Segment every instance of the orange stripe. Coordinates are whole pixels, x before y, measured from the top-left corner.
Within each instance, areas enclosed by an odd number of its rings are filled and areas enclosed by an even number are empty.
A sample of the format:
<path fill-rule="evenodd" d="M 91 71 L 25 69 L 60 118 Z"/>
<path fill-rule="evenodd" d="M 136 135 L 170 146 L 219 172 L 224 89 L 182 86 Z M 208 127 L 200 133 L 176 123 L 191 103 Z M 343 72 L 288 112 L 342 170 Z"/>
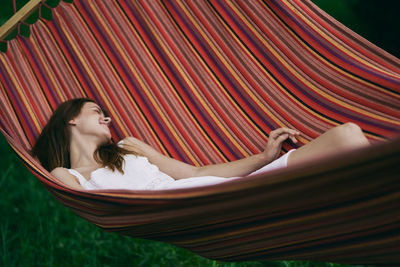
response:
<path fill-rule="evenodd" d="M 240 145 L 236 142 L 223 125 L 215 115 L 214 113 L 208 105 L 197 91 L 198 90 L 192 90 L 192 92 L 197 98 L 203 107 L 204 107 L 208 114 L 213 120 L 216 124 L 230 141 L 241 153 L 245 155 L 246 153 Z M 154 35 L 154 36 L 157 40 L 159 45 L 163 48 L 164 51 L 168 56 L 170 60 L 174 65 L 181 75 L 181 76 L 189 86 L 191 88 L 196 88 L 196 86 L 192 83 L 190 79 L 186 74 L 167 47 L 165 46 L 163 41 L 158 36 L 154 29 L 150 26 L 149 21 L 146 19 L 150 29 Z M 139 10 L 138 8 L 138 12 L 142 12 Z"/>
<path fill-rule="evenodd" d="M 347 109 L 352 110 L 359 113 L 369 117 L 391 123 L 398 125 L 400 125 L 400 122 L 390 119 L 384 117 L 350 105 L 345 102 L 331 96 L 327 94 L 321 90 L 311 83 L 306 79 L 286 62 L 279 54 L 276 50 L 271 47 L 268 43 L 254 28 L 251 24 L 247 22 L 237 9 L 231 2 L 227 2 L 231 7 L 242 20 L 244 22 L 245 22 L 249 29 L 251 29 L 254 35 L 257 36 L 258 40 L 264 44 L 268 49 L 290 73 L 309 88 L 320 95 L 324 98 L 338 105 Z"/>
<path fill-rule="evenodd" d="M 0 57 L 3 64 L 3 66 L 7 71 L 9 75 L 9 77 L 13 82 L 14 87 L 18 93 L 28 112 L 31 116 L 30 118 L 33 124 L 38 132 L 42 129 L 39 122 L 36 116 L 34 116 L 34 111 L 33 113 L 32 109 L 23 89 L 20 84 L 12 73 L 13 73 L 8 64 L 4 64 L 5 62 L 3 57 Z"/>
<path fill-rule="evenodd" d="M 306 17 L 298 10 L 288 1 L 284 0 L 285 5 L 295 14 L 299 17 L 301 18 L 302 22 L 309 26 L 311 28 L 316 32 L 323 38 L 329 42 L 333 45 L 338 49 L 344 53 L 358 62 L 362 63 L 377 72 L 380 72 L 385 74 L 393 78 L 400 78 L 400 74 L 389 72 L 384 69 L 371 64 L 367 61 L 355 54 L 353 52 L 334 40 L 334 39 L 327 34 L 321 30 L 316 26 Z"/>

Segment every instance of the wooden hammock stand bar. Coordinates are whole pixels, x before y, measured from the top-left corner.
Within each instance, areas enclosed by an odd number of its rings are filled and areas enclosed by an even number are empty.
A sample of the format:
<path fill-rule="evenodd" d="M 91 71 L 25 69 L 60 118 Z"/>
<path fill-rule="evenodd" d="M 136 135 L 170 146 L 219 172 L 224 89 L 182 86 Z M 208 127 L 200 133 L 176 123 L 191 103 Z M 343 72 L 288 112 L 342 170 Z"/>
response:
<path fill-rule="evenodd" d="M 31 0 L 27 3 L 19 10 L 4 24 L 0 27 L 0 40 L 4 40 L 18 25 L 18 24 L 26 19 L 34 12 L 39 8 L 41 4 L 45 0 Z"/>

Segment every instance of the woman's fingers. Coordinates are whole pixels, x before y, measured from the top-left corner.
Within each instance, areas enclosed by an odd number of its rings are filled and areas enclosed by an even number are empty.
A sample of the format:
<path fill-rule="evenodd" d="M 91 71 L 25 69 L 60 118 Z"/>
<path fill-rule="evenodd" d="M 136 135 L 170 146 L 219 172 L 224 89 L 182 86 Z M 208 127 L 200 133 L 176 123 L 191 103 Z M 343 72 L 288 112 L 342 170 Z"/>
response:
<path fill-rule="evenodd" d="M 293 141 L 291 142 L 297 143 L 298 142 L 295 136 L 290 136 L 290 139 Z"/>
<path fill-rule="evenodd" d="M 279 128 L 273 131 L 272 130 L 269 137 L 275 140 L 279 137 L 281 142 L 282 142 L 288 138 L 288 137 L 295 143 L 297 143 L 298 142 L 296 138 L 300 133 L 299 131 L 283 127 L 284 128 Z M 282 137 L 283 136 L 284 136 L 287 135 L 286 137 Z M 283 138 L 283 140 L 280 138 L 281 137 Z"/>
<path fill-rule="evenodd" d="M 279 128 L 270 132 L 271 135 L 280 135 L 284 133 L 293 134 L 291 135 L 296 135 L 300 134 L 300 132 L 296 130 L 283 127 L 284 128 Z"/>
<path fill-rule="evenodd" d="M 295 143 L 297 143 L 296 135 L 297 136 L 301 133 L 297 131 L 292 129 L 286 128 L 278 128 L 277 130 L 271 131 L 268 140 L 267 146 L 264 152 L 271 160 L 271 161 L 279 157 L 279 156 L 281 149 L 282 144 L 285 140 L 289 138 Z"/>
<path fill-rule="evenodd" d="M 280 135 L 275 141 L 279 143 L 280 144 L 286 140 L 289 136 L 290 135 L 286 133 L 281 135 Z"/>

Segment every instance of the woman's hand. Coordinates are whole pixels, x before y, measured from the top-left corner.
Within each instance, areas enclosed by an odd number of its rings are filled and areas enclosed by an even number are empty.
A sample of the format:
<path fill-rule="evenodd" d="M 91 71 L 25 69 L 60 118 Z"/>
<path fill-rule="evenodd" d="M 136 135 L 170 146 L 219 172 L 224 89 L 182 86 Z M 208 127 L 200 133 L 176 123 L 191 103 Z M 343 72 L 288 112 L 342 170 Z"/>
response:
<path fill-rule="evenodd" d="M 290 138 L 294 143 L 298 142 L 296 138 L 296 136 L 300 135 L 299 131 L 287 128 L 278 128 L 278 129 L 271 131 L 269 137 L 267 146 L 263 153 L 264 153 L 271 162 L 279 157 L 279 156 L 281 150 L 282 144 L 286 139 Z"/>

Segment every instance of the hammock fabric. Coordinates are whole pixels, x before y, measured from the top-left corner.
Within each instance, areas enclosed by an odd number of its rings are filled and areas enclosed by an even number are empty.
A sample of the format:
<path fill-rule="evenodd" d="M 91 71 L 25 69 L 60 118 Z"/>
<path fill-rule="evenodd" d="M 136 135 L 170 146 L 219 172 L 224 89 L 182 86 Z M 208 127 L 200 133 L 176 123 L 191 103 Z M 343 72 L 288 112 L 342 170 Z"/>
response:
<path fill-rule="evenodd" d="M 197 1 L 75 1 L 71 4 L 62 2 L 54 9 L 52 21 L 40 20 L 32 26 L 30 38 L 18 37 L 8 43 L 8 52 L 0 54 L 0 121 L 2 133 L 26 165 L 56 198 L 79 215 L 107 231 L 172 243 L 206 257 L 226 261 L 249 260 L 312 260 L 351 263 L 384 264 L 400 264 L 400 141 L 397 137 L 400 131 L 400 61 L 348 29 L 307 0 Z M 303 144 L 332 127 L 347 122 L 359 124 L 372 142 L 390 140 L 359 151 L 277 171 L 268 174 L 212 186 L 184 190 L 148 191 L 107 190 L 86 192 L 70 189 L 56 180 L 27 153 L 56 106 L 65 100 L 83 96 L 92 98 L 105 107 L 113 118 L 112 133 L 116 140 L 130 135 L 138 137 L 165 154 L 180 160 L 197 165 L 225 162 L 245 157 L 259 152 L 265 147 L 269 131 L 283 126 L 300 130 L 303 134 L 299 142 Z M 283 152 L 295 145 L 284 144 Z"/>

